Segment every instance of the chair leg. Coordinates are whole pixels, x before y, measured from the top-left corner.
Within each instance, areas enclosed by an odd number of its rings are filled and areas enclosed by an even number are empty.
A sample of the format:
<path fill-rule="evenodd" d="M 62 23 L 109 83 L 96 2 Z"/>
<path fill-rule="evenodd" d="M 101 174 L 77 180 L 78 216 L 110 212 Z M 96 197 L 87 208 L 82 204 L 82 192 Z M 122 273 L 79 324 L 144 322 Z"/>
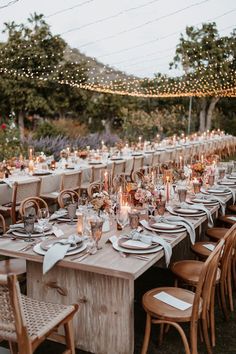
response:
<path fill-rule="evenodd" d="M 159 341 L 159 345 L 161 345 L 163 343 L 164 331 L 164 326 L 165 328 L 164 324 L 161 324 L 160 327 Z"/>
<path fill-rule="evenodd" d="M 226 303 L 225 285 L 224 281 L 223 280 L 220 284 L 220 291 L 221 301 L 223 313 L 225 317 L 226 320 L 229 320 L 229 316 Z"/>
<path fill-rule="evenodd" d="M 141 352 L 141 354 L 146 354 L 147 352 L 150 338 L 151 328 L 151 317 L 147 312 L 146 321 L 145 333 L 144 337 L 143 344 Z"/>
<path fill-rule="evenodd" d="M 68 350 L 65 351 L 64 354 L 75 354 L 75 349 L 74 336 L 72 322 L 73 324 L 72 320 L 71 320 L 64 324 L 65 336 L 66 343 Z"/>
<path fill-rule="evenodd" d="M 214 348 L 216 343 L 215 330 L 215 285 L 212 291 L 212 294 L 210 304 L 210 322 L 211 340 L 212 345 Z"/>
<path fill-rule="evenodd" d="M 203 334 L 208 354 L 213 354 L 209 338 L 208 329 L 207 323 L 206 319 L 202 319 L 202 322 Z"/>
<path fill-rule="evenodd" d="M 10 352 L 12 354 L 18 354 L 18 347 L 17 343 L 13 342 L 9 342 L 9 346 Z"/>
<path fill-rule="evenodd" d="M 232 289 L 232 282 L 231 275 L 231 271 L 230 269 L 227 279 L 227 283 L 228 295 L 229 299 L 230 311 L 233 312 L 234 310 L 233 300 Z"/>

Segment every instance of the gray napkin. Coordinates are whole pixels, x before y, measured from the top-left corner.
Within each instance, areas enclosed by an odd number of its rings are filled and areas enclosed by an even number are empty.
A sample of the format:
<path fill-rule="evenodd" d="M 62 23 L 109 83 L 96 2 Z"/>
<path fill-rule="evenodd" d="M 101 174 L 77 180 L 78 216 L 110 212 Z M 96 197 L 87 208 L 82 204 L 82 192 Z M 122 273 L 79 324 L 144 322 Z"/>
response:
<path fill-rule="evenodd" d="M 193 244 L 195 243 L 196 235 L 194 225 L 188 220 L 182 217 L 178 216 L 169 215 L 164 217 L 163 216 L 157 217 L 155 217 L 155 221 L 158 222 L 163 222 L 178 225 L 183 226 L 186 230 L 190 237 L 191 243 Z M 171 207 L 167 207 L 166 209 L 170 212 L 174 212 Z"/>
<path fill-rule="evenodd" d="M 235 204 L 236 198 L 236 190 L 233 189 L 225 186 L 221 186 L 217 185 L 215 186 L 213 186 L 212 189 L 216 189 L 221 190 L 228 192 L 231 192 L 233 201 L 233 204 Z"/>
<path fill-rule="evenodd" d="M 63 259 L 71 245 L 75 245 L 82 240 L 79 236 L 74 235 L 70 235 L 67 239 L 60 239 L 55 243 L 53 245 L 47 252 L 44 257 L 43 266 L 43 274 L 47 273 L 58 261 Z"/>
<path fill-rule="evenodd" d="M 159 237 L 156 235 L 152 233 L 147 233 L 143 234 L 137 231 L 138 230 L 132 230 L 129 235 L 126 235 L 128 239 L 138 240 L 149 245 L 151 245 L 153 242 L 158 243 L 163 247 L 165 255 L 166 264 L 167 266 L 169 265 L 172 254 L 172 248 L 170 244 L 166 242 L 163 238 Z"/>
<path fill-rule="evenodd" d="M 219 202 L 220 206 L 221 214 L 224 215 L 225 215 L 225 212 L 226 204 L 220 197 L 213 195 L 207 195 L 200 193 L 198 194 L 196 194 L 196 198 L 206 200 L 215 202 L 213 201 L 215 201 Z"/>
<path fill-rule="evenodd" d="M 197 210 L 201 210 L 205 212 L 207 215 L 208 221 L 208 225 L 210 228 L 214 225 L 211 213 L 204 205 L 199 203 L 191 205 L 184 202 L 182 203 L 180 203 L 181 208 Z"/>
<path fill-rule="evenodd" d="M 68 212 L 67 211 L 66 209 L 60 209 L 56 211 L 50 216 L 50 220 L 55 220 L 62 217 L 66 216 Z"/>

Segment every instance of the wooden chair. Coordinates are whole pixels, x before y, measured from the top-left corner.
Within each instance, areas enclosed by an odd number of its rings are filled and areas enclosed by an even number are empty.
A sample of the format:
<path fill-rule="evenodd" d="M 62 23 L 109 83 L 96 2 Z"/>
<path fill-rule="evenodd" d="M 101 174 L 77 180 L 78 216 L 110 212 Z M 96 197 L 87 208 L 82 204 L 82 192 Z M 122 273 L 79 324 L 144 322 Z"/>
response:
<path fill-rule="evenodd" d="M 144 174 L 140 171 L 133 171 L 131 177 L 131 178 L 133 182 L 137 182 L 138 183 L 143 181 L 144 179 Z"/>
<path fill-rule="evenodd" d="M 224 215 L 219 216 L 218 220 L 220 220 L 223 224 L 229 226 L 230 228 L 230 226 L 235 224 L 236 222 L 236 218 L 235 214 L 228 214 L 226 215 L 222 216 Z M 234 219 L 231 219 L 232 218 Z"/>
<path fill-rule="evenodd" d="M 197 340 L 198 320 L 201 320 L 203 330 L 203 334 L 208 353 L 212 354 L 208 331 L 208 326 L 207 322 L 209 305 L 214 287 L 219 259 L 224 245 L 224 240 L 221 240 L 215 249 L 207 260 L 203 265 L 196 289 L 195 293 L 185 289 L 174 287 L 164 287 L 151 290 L 144 294 L 142 302 L 144 310 L 146 311 L 146 326 L 144 339 L 141 354 L 146 354 L 150 338 L 151 328 L 151 324 L 161 324 L 161 333 L 163 333 L 164 325 L 175 327 L 180 334 L 185 350 L 185 354 L 197 354 Z M 186 310 L 179 310 L 153 297 L 161 292 L 165 292 L 179 299 L 190 303 L 192 306 Z M 190 323 L 190 345 L 184 332 L 179 323 Z"/>
<path fill-rule="evenodd" d="M 116 178 L 116 176 L 121 174 L 125 172 L 125 167 L 126 161 L 116 161 L 118 162 L 113 162 L 112 167 L 111 178 L 112 182 L 115 176 Z"/>
<path fill-rule="evenodd" d="M 5 220 L 3 216 L 3 215 L 0 214 L 0 218 L 1 232 L 4 234 L 6 231 L 6 225 Z"/>
<path fill-rule="evenodd" d="M 47 209 L 49 211 L 48 205 L 47 204 L 42 198 L 36 197 L 31 197 L 27 198 L 21 202 L 19 210 L 19 213 L 22 219 L 25 216 L 26 212 L 29 208 L 33 208 L 35 211 L 35 215 L 38 215 L 41 208 Z"/>
<path fill-rule="evenodd" d="M 19 206 L 22 201 L 26 198 L 31 197 L 39 197 L 40 193 L 41 184 L 41 180 L 39 179 L 34 179 L 34 180 L 26 182 L 20 182 L 22 183 L 15 182 L 13 185 L 12 197 L 12 201 L 6 205 L 0 205 L 0 212 L 5 216 L 10 216 L 13 224 L 16 223 L 17 219 L 17 214 L 19 210 Z"/>
<path fill-rule="evenodd" d="M 56 332 L 59 326 L 64 325 L 65 334 L 64 338 L 67 348 L 64 352 L 64 354 L 75 354 L 73 331 L 72 324 L 73 317 L 78 309 L 78 305 L 67 306 L 59 304 L 47 303 L 30 298 L 25 296 L 20 293 L 19 285 L 15 275 L 7 275 L 9 276 L 0 275 L 0 306 L 1 310 L 0 319 L 0 337 L 9 342 L 12 354 L 32 354 L 41 343 L 54 332 Z"/>
<path fill-rule="evenodd" d="M 81 171 L 78 171 L 74 172 L 68 172 L 63 174 L 61 182 L 61 186 L 60 191 L 67 189 L 71 189 L 77 191 L 79 191 L 81 186 L 82 174 L 82 172 Z"/>
<path fill-rule="evenodd" d="M 14 274 L 19 277 L 20 277 L 26 273 L 26 261 L 22 259 L 4 259 L 0 261 L 0 274 L 3 275 Z M 0 225 L 1 223 L 3 233 L 7 232 L 6 231 L 6 225 L 4 217 L 0 214 Z"/>
<path fill-rule="evenodd" d="M 91 199 L 94 193 L 98 193 L 101 192 L 102 188 L 102 183 L 100 182 L 94 182 L 90 184 L 87 190 L 88 196 Z"/>
<path fill-rule="evenodd" d="M 229 229 L 223 240 L 225 241 L 225 246 L 220 261 L 219 267 L 217 271 L 216 284 L 219 284 L 221 299 L 222 307 L 225 318 L 228 319 L 229 317 L 227 308 L 226 303 L 226 297 L 228 296 L 231 311 L 233 311 L 232 289 L 231 282 L 231 270 L 232 264 L 233 248 L 235 247 L 236 229 L 236 224 L 230 229 Z M 204 262 L 195 260 L 184 260 L 176 262 L 172 265 L 171 269 L 174 274 L 176 278 L 176 285 L 178 285 L 178 280 L 190 286 L 196 287 L 199 279 Z M 215 346 L 215 326 L 213 321 L 214 315 L 214 298 L 212 298 L 211 311 L 211 316 L 212 322 L 211 321 L 212 332 L 212 342 Z"/>
<path fill-rule="evenodd" d="M 206 236 L 212 240 L 217 241 L 223 238 L 224 238 L 224 237 L 229 230 L 228 228 L 212 227 L 214 228 L 208 228 L 206 232 Z"/>
<path fill-rule="evenodd" d="M 58 197 L 58 203 L 60 208 L 65 208 L 65 207 L 68 202 L 69 201 L 73 203 L 79 201 L 79 195 L 76 191 L 68 189 L 66 190 L 61 191 Z"/>
<path fill-rule="evenodd" d="M 102 175 L 106 170 L 105 166 L 103 165 L 99 165 L 101 166 L 92 166 L 91 173 L 91 178 L 90 183 L 96 182 L 100 182 L 101 180 Z"/>
<path fill-rule="evenodd" d="M 236 205 L 232 205 L 228 206 L 228 208 L 231 212 L 236 213 Z"/>

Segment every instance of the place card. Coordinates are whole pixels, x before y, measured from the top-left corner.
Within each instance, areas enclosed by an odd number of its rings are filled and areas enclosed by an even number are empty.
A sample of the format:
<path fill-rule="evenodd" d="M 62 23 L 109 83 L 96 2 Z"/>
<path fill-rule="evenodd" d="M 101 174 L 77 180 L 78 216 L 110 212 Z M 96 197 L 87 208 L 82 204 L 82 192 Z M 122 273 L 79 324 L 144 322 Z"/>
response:
<path fill-rule="evenodd" d="M 213 251 L 215 249 L 215 245 L 211 244 L 203 244 L 203 247 L 207 248 L 208 250 Z"/>
<path fill-rule="evenodd" d="M 53 232 L 56 237 L 60 237 L 64 235 L 64 232 L 60 229 L 58 229 L 58 228 L 54 226 L 53 228 Z"/>
<path fill-rule="evenodd" d="M 133 240 L 129 240 L 124 242 L 123 241 L 123 245 L 129 246 L 133 247 L 144 248 L 144 249 L 150 247 L 150 245 L 140 241 Z"/>
<path fill-rule="evenodd" d="M 186 310 L 192 306 L 192 304 L 190 304 L 175 297 L 166 293 L 166 292 L 163 291 L 159 293 L 155 295 L 154 294 L 154 299 L 155 298 L 171 306 L 183 311 Z"/>
<path fill-rule="evenodd" d="M 236 217 L 234 216 L 229 216 L 231 217 L 226 217 L 229 219 L 233 221 L 236 221 Z"/>

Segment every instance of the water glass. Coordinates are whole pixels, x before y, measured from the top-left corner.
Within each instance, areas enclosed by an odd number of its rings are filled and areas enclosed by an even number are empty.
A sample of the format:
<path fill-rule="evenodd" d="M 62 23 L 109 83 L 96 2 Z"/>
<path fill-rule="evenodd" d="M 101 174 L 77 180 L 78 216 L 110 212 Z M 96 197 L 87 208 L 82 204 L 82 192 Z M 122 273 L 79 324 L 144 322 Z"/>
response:
<path fill-rule="evenodd" d="M 101 218 L 97 217 L 90 220 L 91 231 L 91 235 L 96 244 L 96 245 L 97 250 L 101 248 L 98 245 L 99 240 L 100 240 L 102 235 L 102 231 L 104 220 Z"/>
<path fill-rule="evenodd" d="M 133 229 L 137 229 L 139 225 L 139 212 L 136 210 L 130 210 L 132 211 L 128 212 L 129 220 L 129 224 L 132 230 Z"/>
<path fill-rule="evenodd" d="M 77 207 L 77 203 L 70 203 L 67 208 L 68 212 L 68 217 L 69 215 L 70 220 L 69 224 L 71 225 L 75 224 L 74 220 L 76 213 Z"/>
<path fill-rule="evenodd" d="M 166 200 L 164 199 L 160 199 L 162 200 L 157 200 L 156 205 L 156 207 L 158 215 L 159 215 L 163 216 L 165 212 Z"/>
<path fill-rule="evenodd" d="M 225 168 L 219 168 L 218 171 L 219 178 L 220 180 L 224 179 L 225 175 Z"/>
<path fill-rule="evenodd" d="M 127 225 L 129 221 L 129 217 L 128 213 L 129 211 L 129 207 L 125 206 L 119 206 L 116 211 L 116 220 L 118 224 L 119 224 L 122 229 Z"/>
<path fill-rule="evenodd" d="M 178 192 L 179 202 L 181 203 L 186 201 L 187 193 L 187 189 L 185 188 L 178 188 L 177 194 Z"/>
<path fill-rule="evenodd" d="M 32 238 L 32 234 L 34 230 L 35 217 L 33 216 L 26 216 L 23 218 L 24 224 L 24 228 L 26 232 L 28 235 L 28 239 L 25 239 L 26 242 L 31 242 L 35 240 Z"/>
<path fill-rule="evenodd" d="M 215 175 L 209 175 L 208 178 L 208 183 L 211 188 L 214 184 L 215 182 Z"/>

